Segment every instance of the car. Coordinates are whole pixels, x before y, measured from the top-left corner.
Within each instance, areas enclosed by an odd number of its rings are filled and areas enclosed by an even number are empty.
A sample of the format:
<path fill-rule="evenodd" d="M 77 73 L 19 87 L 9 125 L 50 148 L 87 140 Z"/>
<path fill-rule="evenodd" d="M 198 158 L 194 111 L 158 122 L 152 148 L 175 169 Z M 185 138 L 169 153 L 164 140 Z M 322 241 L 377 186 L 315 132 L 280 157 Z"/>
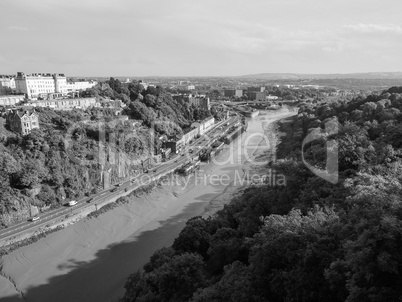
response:
<path fill-rule="evenodd" d="M 68 204 L 69 206 L 73 206 L 77 204 L 77 201 L 73 200 L 71 201 L 69 201 Z"/>
<path fill-rule="evenodd" d="M 35 216 L 31 218 L 30 221 L 35 222 L 33 221 L 39 220 L 39 216 Z"/>
<path fill-rule="evenodd" d="M 117 186 L 115 187 L 119 187 L 123 184 L 119 183 L 115 185 Z"/>
<path fill-rule="evenodd" d="M 91 198 L 86 201 L 89 203 L 93 201 L 93 198 Z"/>
<path fill-rule="evenodd" d="M 125 188 L 124 191 L 127 192 L 128 192 L 128 188 Z"/>
<path fill-rule="evenodd" d="M 115 188 L 110 191 L 113 192 L 117 191 L 117 188 Z"/>
<path fill-rule="evenodd" d="M 154 169 L 153 172 L 157 172 L 157 169 Z"/>

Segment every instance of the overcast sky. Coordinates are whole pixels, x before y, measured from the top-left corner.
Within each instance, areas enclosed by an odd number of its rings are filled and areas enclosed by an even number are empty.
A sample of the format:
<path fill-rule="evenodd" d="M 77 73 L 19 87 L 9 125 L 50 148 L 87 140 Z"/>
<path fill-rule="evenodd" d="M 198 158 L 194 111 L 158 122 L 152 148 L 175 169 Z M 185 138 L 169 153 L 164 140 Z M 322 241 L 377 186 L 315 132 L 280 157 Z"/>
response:
<path fill-rule="evenodd" d="M 71 76 L 146 76 L 150 75 L 177 76 L 239 75 L 257 73 L 342 73 L 380 71 L 402 71 L 402 0 L 198 0 L 138 0 L 0 0 L 0 74 L 14 74 L 18 71 L 30 72 L 59 72 Z"/>

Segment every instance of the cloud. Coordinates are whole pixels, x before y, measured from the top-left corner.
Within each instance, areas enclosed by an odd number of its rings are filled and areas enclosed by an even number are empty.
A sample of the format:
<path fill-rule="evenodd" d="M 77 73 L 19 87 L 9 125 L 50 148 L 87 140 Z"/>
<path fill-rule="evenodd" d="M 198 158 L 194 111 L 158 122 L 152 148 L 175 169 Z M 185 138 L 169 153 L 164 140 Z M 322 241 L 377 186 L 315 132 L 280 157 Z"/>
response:
<path fill-rule="evenodd" d="M 142 65 L 156 65 L 159 64 L 155 61 L 151 59 L 144 57 L 139 57 L 135 62 Z"/>
<path fill-rule="evenodd" d="M 8 26 L 9 31 L 10 30 L 19 31 L 26 31 L 30 30 L 29 28 L 24 26 L 12 25 L 13 26 Z"/>
<path fill-rule="evenodd" d="M 365 34 L 394 34 L 398 35 L 402 34 L 402 28 L 400 25 L 384 24 L 363 24 L 359 23 L 361 24 L 351 25 L 345 25 L 344 27 L 349 30 L 355 32 Z"/>
<path fill-rule="evenodd" d="M 156 20 L 144 20 L 144 27 L 155 35 L 168 37 L 179 41 L 179 44 L 188 44 L 197 49 L 203 49 L 207 51 L 220 51 L 227 54 L 242 55 L 264 55 L 274 52 L 274 53 L 281 52 L 289 53 L 301 51 L 307 49 L 321 49 L 325 47 L 330 47 L 338 51 L 342 50 L 342 43 L 339 42 L 335 32 L 327 29 L 310 30 L 292 29 L 275 26 L 268 26 L 258 22 L 247 21 L 229 18 L 215 18 L 213 15 L 173 15 L 161 17 Z"/>
<path fill-rule="evenodd" d="M 344 43 L 340 42 L 332 45 L 323 46 L 322 49 L 323 51 L 332 53 L 333 52 L 340 52 L 344 50 Z"/>
<path fill-rule="evenodd" d="M 66 73 L 115 74 L 200 74 L 205 75 L 253 73 L 267 68 L 271 71 L 307 72 L 342 71 L 350 72 L 369 68 L 380 69 L 402 69 L 399 51 L 402 46 L 402 22 L 398 26 L 397 0 L 394 5 L 384 6 L 380 0 L 357 0 L 353 1 L 341 0 L 329 2 L 314 0 L 299 1 L 295 0 L 271 1 L 255 0 L 252 5 L 247 1 L 231 2 L 227 0 L 182 1 L 178 0 L 163 1 L 157 0 L 142 1 L 118 0 L 112 3 L 108 0 L 75 0 L 65 1 L 43 0 L 28 1 L 22 0 L 0 0 L 0 9 L 3 13 L 0 22 L 3 44 L 11 46 L 3 50 L 2 55 L 7 59 L 10 72 L 18 68 L 35 71 L 45 70 L 61 70 Z M 33 57 L 27 57 L 26 45 L 31 45 L 28 54 Z"/>

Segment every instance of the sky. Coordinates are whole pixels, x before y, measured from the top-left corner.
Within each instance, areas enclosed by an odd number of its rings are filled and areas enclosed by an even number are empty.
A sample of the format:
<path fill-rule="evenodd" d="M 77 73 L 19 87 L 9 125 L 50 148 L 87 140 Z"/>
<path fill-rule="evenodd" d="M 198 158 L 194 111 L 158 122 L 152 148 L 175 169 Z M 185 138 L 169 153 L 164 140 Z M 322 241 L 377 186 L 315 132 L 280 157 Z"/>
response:
<path fill-rule="evenodd" d="M 14 74 L 18 71 L 29 73 L 63 73 L 69 76 L 233 76 L 260 73 L 338 73 L 402 71 L 402 0 L 186 0 L 37 0 L 0 0 L 0 74 Z"/>

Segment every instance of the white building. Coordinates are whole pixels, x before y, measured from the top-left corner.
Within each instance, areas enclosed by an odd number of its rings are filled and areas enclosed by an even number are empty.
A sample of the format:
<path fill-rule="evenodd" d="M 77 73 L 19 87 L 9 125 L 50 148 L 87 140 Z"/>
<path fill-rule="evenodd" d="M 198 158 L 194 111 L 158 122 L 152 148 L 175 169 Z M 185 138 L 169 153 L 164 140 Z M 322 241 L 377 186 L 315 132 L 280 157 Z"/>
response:
<path fill-rule="evenodd" d="M 0 76 L 0 94 L 7 94 L 16 90 L 16 86 L 14 77 L 10 76 Z"/>
<path fill-rule="evenodd" d="M 273 95 L 270 95 L 266 96 L 266 99 L 269 100 L 277 100 L 278 98 L 278 96 Z"/>
<path fill-rule="evenodd" d="M 84 109 L 92 107 L 100 107 L 100 105 L 96 100 L 96 98 L 73 98 L 71 99 L 50 100 L 46 100 L 32 101 L 24 105 L 24 106 L 35 107 L 45 107 L 52 108 L 56 110 L 70 110 L 75 108 L 80 109 Z"/>
<path fill-rule="evenodd" d="M 70 80 L 67 83 L 67 92 L 69 92 L 82 91 L 93 87 L 98 84 L 96 83 L 98 82 L 90 80 L 88 81 L 84 81 L 80 80 L 76 81 Z"/>
<path fill-rule="evenodd" d="M 177 89 L 182 90 L 195 90 L 195 85 L 189 84 L 191 85 L 179 85 L 178 84 Z"/>
<path fill-rule="evenodd" d="M 204 95 L 194 95 L 190 94 L 188 95 L 184 95 L 178 94 L 180 95 L 174 95 L 173 98 L 176 99 L 182 99 L 191 105 L 196 106 L 194 107 L 201 108 L 206 110 L 210 110 L 211 109 L 210 102 L 210 98 L 208 98 Z"/>
<path fill-rule="evenodd" d="M 29 99 L 34 98 L 43 97 L 47 97 L 50 93 L 57 97 L 65 95 L 67 92 L 67 80 L 64 74 L 36 74 L 26 75 L 22 72 L 18 72 L 15 80 L 17 93 L 24 93 Z"/>
<path fill-rule="evenodd" d="M 185 134 L 184 134 L 182 138 L 176 142 L 176 151 L 182 146 L 187 144 L 198 135 L 202 135 L 207 132 L 214 126 L 215 122 L 215 121 L 214 117 L 210 117 L 200 122 L 196 122 L 191 125 L 194 129 Z"/>
<path fill-rule="evenodd" d="M 22 95 L 6 95 L 4 96 L 0 96 L 0 106 L 13 106 L 24 100 L 24 96 Z"/>
<path fill-rule="evenodd" d="M 210 117 L 208 118 L 207 118 L 201 122 L 198 128 L 199 134 L 202 135 L 208 131 L 214 126 L 215 122 L 215 121 L 214 117 Z"/>

